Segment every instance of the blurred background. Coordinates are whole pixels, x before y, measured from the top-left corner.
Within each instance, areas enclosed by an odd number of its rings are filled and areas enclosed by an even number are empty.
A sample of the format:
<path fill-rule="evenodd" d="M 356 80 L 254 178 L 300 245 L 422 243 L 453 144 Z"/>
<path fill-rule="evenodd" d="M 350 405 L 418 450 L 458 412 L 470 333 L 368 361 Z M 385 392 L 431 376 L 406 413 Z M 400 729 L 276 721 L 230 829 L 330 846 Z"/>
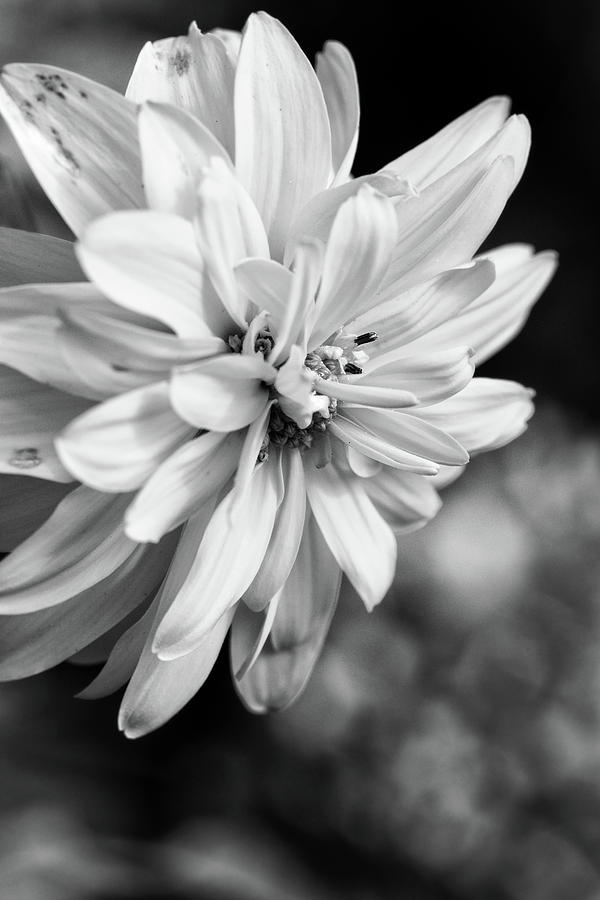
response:
<path fill-rule="evenodd" d="M 211 898 L 226 900 L 381 900 L 597 900 L 600 896 L 600 451 L 598 428 L 599 191 L 600 7 L 594 0 L 510 1 L 491 7 L 459 0 L 436 9 L 427 4 L 391 4 L 373 0 L 353 16 L 345 4 L 307 0 L 301 4 L 270 2 L 265 8 L 288 26 L 310 57 L 331 37 L 345 42 L 357 63 L 363 112 L 355 175 L 378 168 L 490 94 L 507 93 L 532 122 L 534 141 L 528 169 L 487 246 L 520 240 L 561 252 L 561 268 L 519 337 L 479 372 L 519 380 L 537 390 L 538 411 L 526 435 L 504 450 L 473 460 L 463 478 L 446 490 L 444 507 L 431 527 L 401 540 L 397 581 L 385 604 L 369 616 L 347 589 L 322 658 L 302 699 L 290 710 L 265 719 L 249 716 L 235 697 L 224 656 L 200 694 L 161 732 L 131 743 L 116 732 L 117 697 L 89 704 L 72 698 L 94 674 L 66 664 L 43 676 L 0 687 L 0 899 L 13 900 L 102 900 L 108 898 Z M 233 0 L 0 0 L 0 61 L 43 61 L 81 72 L 122 91 L 143 41 L 184 32 L 192 18 L 203 28 L 240 28 L 253 6 Z M 0 223 L 65 235 L 4 128 L 0 133 Z"/>

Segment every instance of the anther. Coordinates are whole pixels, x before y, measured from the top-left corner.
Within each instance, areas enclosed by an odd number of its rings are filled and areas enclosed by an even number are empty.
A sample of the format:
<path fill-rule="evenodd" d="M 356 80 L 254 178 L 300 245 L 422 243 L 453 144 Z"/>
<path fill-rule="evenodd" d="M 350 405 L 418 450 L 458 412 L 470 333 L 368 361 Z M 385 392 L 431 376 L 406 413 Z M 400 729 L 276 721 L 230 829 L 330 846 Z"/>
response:
<path fill-rule="evenodd" d="M 357 375 L 362 374 L 363 369 L 353 363 L 350 362 L 345 365 L 345 370 L 346 374 L 352 374 Z"/>
<path fill-rule="evenodd" d="M 378 336 L 376 332 L 369 332 L 358 335 L 354 340 L 355 345 L 360 346 L 360 345 L 370 343 L 378 339 Z"/>

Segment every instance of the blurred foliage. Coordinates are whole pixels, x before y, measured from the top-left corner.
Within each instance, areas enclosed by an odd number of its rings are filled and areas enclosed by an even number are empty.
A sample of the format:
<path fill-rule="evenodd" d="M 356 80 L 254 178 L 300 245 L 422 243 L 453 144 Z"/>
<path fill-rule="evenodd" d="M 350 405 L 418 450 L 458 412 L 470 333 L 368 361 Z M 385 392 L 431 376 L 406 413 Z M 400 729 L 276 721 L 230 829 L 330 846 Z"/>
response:
<path fill-rule="evenodd" d="M 600 443 L 594 427 L 598 381 L 595 324 L 600 277 L 596 264 L 597 127 L 589 112 L 600 96 L 595 52 L 600 34 L 598 6 L 578 0 L 551 6 L 508 1 L 490 25 L 474 3 L 455 3 L 432 18 L 429 6 L 389 13 L 389 5 L 370 3 L 368 22 L 333 3 L 269 4 L 312 54 L 330 36 L 344 40 L 357 59 L 364 109 L 358 173 L 381 165 L 487 95 L 507 90 L 534 121 L 532 165 L 490 243 L 523 240 L 560 249 L 564 266 L 520 338 L 483 372 L 522 379 L 537 388 L 542 406 L 527 435 L 510 448 L 472 462 L 465 476 L 445 492 L 446 506 L 428 530 L 402 538 L 396 585 L 383 606 L 368 616 L 348 589 L 321 661 L 303 698 L 292 709 L 266 720 L 248 716 L 235 698 L 224 657 L 198 697 L 160 732 L 133 744 L 116 734 L 116 698 L 89 704 L 71 699 L 91 675 L 71 666 L 0 689 L 0 897 L 15 900 L 98 900 L 105 898 L 219 898 L 226 900 L 327 900 L 341 896 L 356 900 L 591 900 L 600 896 Z M 113 0 L 0 0 L 2 61 L 36 59 L 75 69 L 122 90 L 142 41 L 183 30 L 194 16 L 202 27 L 239 27 L 253 6 L 241 2 Z M 65 234 L 4 130 L 0 138 L 0 204 L 2 224 Z"/>

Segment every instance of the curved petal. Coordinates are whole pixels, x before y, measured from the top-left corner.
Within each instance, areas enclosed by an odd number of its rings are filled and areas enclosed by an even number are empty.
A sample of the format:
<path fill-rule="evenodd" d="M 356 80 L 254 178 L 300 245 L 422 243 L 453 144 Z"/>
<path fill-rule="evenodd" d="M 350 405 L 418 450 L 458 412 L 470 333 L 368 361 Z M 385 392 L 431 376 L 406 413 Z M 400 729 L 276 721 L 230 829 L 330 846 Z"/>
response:
<path fill-rule="evenodd" d="M 394 208 L 389 198 L 377 193 L 366 184 L 356 195 L 348 199 L 340 208 L 333 223 L 324 254 L 322 278 L 317 298 L 315 314 L 316 322 L 309 339 L 309 346 L 314 347 L 322 343 L 345 323 L 371 308 L 376 302 L 375 294 L 387 270 L 396 241 L 397 229 Z"/>
<path fill-rule="evenodd" d="M 296 248 L 292 268 L 292 278 L 290 282 L 290 292 L 286 300 L 286 306 L 283 318 L 280 323 L 273 323 L 276 327 L 276 338 L 274 346 L 268 358 L 274 366 L 288 355 L 292 346 L 296 344 L 306 353 L 309 330 L 315 314 L 315 297 L 322 269 L 322 245 L 314 241 L 303 241 Z"/>
<path fill-rule="evenodd" d="M 189 219 L 193 217 L 195 209 L 195 188 L 202 169 L 214 156 L 222 160 L 223 164 L 231 168 L 231 161 L 223 147 L 203 124 L 183 109 L 163 104 L 147 103 L 142 106 L 139 113 L 138 124 L 145 192 L 150 208 L 158 211 L 177 214 Z"/>
<path fill-rule="evenodd" d="M 274 260 L 250 258 L 239 262 L 234 268 L 236 280 L 240 289 L 254 304 L 258 310 L 266 309 L 271 316 L 276 331 L 280 328 L 286 313 L 288 298 L 291 294 L 293 274 L 290 270 Z"/>
<path fill-rule="evenodd" d="M 65 497 L 50 517 L 36 532 L 0 563 L 0 613 L 24 614 L 60 604 L 101 581 L 112 573 L 134 553 L 137 545 L 124 536 L 122 524 L 122 515 L 129 500 L 127 496 L 106 495 L 81 486 Z"/>
<path fill-rule="evenodd" d="M 380 433 L 364 426 L 361 422 L 345 415 L 338 415 L 329 427 L 329 433 L 347 447 L 351 448 L 372 459 L 387 466 L 423 475 L 435 475 L 438 470 L 437 464 L 430 459 L 428 455 L 417 454 L 404 447 L 403 434 L 399 429 L 391 429 L 391 433 Z"/>
<path fill-rule="evenodd" d="M 344 45 L 336 41 L 327 41 L 322 52 L 317 54 L 316 73 L 322 88 L 328 113 L 331 130 L 333 171 L 335 175 L 333 185 L 347 181 L 351 171 L 358 141 L 360 109 L 357 75 L 352 56 Z"/>
<path fill-rule="evenodd" d="M 391 299 L 401 291 L 446 269 L 469 260 L 491 230 L 515 187 L 524 168 L 531 140 L 529 122 L 522 116 L 512 116 L 497 134 L 463 162 L 429 185 L 417 196 L 396 204 L 398 220 L 398 242 L 395 256 L 381 291 L 381 301 Z"/>
<path fill-rule="evenodd" d="M 134 370 L 155 375 L 160 372 L 168 372 L 172 366 L 194 362 L 202 358 L 225 352 L 228 348 L 223 340 L 212 335 L 200 338 L 184 339 L 170 333 L 116 318 L 110 314 L 79 307 L 71 307 L 60 315 L 65 327 L 73 331 L 102 359 L 118 370 Z"/>
<path fill-rule="evenodd" d="M 245 26 L 236 70 L 234 96 L 235 118 L 235 164 L 240 179 L 254 200 L 265 224 L 273 257 L 281 260 L 289 226 L 296 214 L 311 197 L 326 187 L 331 175 L 331 137 L 327 110 L 319 82 L 308 60 L 293 38 L 280 22 L 263 12 L 250 15 Z"/>
<path fill-rule="evenodd" d="M 362 486 L 361 479 L 340 474 L 332 464 L 318 470 L 310 465 L 306 467 L 306 487 L 310 505 L 322 534 L 338 564 L 345 573 L 368 609 L 372 610 L 384 597 L 391 585 L 395 574 L 396 554 L 396 542 L 392 531 L 379 514 Z"/>
<path fill-rule="evenodd" d="M 206 305 L 203 301 L 203 264 L 197 248 L 191 223 L 178 216 L 151 211 L 118 212 L 102 218 L 89 227 L 77 247 L 77 254 L 87 274 L 111 300 L 127 308 L 165 323 L 183 338 L 204 338 L 214 334 L 205 322 Z"/>
<path fill-rule="evenodd" d="M 270 541 L 261 565 L 253 581 L 243 596 L 244 604 L 256 611 L 264 609 L 284 584 L 296 559 L 303 531 L 306 503 L 306 497 L 303 466 L 300 451 L 292 450 L 281 455 L 281 462 L 284 486 L 284 495 L 278 510 Z"/>
<path fill-rule="evenodd" d="M 239 460 L 243 437 L 241 432 L 226 434 L 208 432 L 189 441 L 175 451 L 158 467 L 138 493 L 125 514 L 125 531 L 131 539 L 142 542 L 157 541 L 166 533 L 189 518 L 214 495 L 215 497 L 234 472 Z"/>
<path fill-rule="evenodd" d="M 132 676 L 139 661 L 152 626 L 155 619 L 161 595 L 159 591 L 143 614 L 137 616 L 136 621 L 128 625 L 113 645 L 100 672 L 76 697 L 84 700 L 98 699 L 110 695 L 126 684 Z M 139 611 L 135 609 L 134 614 Z"/>
<path fill-rule="evenodd" d="M 364 481 L 365 489 L 379 512 L 388 523 L 395 534 L 404 533 L 422 527 L 436 515 L 442 504 L 432 478 L 417 475 L 382 466 L 378 473 Z"/>
<path fill-rule="evenodd" d="M 407 412 L 403 412 L 380 409 L 356 408 L 350 412 L 345 410 L 343 426 L 348 434 L 351 422 L 372 435 L 408 452 L 440 464 L 453 465 L 463 465 L 468 462 L 469 456 L 464 447 L 451 435 L 417 415 L 411 415 Z"/>
<path fill-rule="evenodd" d="M 215 159 L 203 169 L 203 176 L 196 193 L 195 222 L 196 239 L 209 276 L 218 295 L 234 322 L 244 330 L 248 325 L 248 306 L 245 293 L 240 292 L 233 268 L 236 263 L 249 256 L 269 258 L 269 250 L 267 238 L 261 219 L 251 199 L 238 181 L 219 159 Z"/>
<path fill-rule="evenodd" d="M 143 207 L 145 203 L 140 165 L 135 105 L 111 89 L 68 71 L 48 65 L 12 64 L 3 69 L 0 79 L 0 110 L 32 169 L 49 198 L 75 234 L 79 234 L 88 223 L 111 210 Z"/>
<path fill-rule="evenodd" d="M 355 195 L 366 185 L 374 190 L 398 202 L 415 196 L 414 190 L 407 181 L 392 174 L 376 173 L 355 178 L 343 184 L 320 192 L 305 204 L 291 224 L 285 249 L 284 262 L 287 266 L 293 256 L 298 241 L 308 238 L 326 243 L 334 220 L 342 204 Z"/>
<path fill-rule="evenodd" d="M 0 227 L 0 288 L 22 284 L 43 282 L 78 282 L 84 280 L 84 275 L 75 256 L 73 242 L 43 234 L 31 233 L 16 229 Z"/>
<path fill-rule="evenodd" d="M 148 618 L 139 624 L 144 641 L 119 710 L 118 726 L 130 738 L 138 737 L 154 729 L 174 715 L 196 692 L 208 675 L 220 648 L 220 641 L 215 639 L 215 635 L 209 636 L 197 653 L 188 655 L 181 660 L 176 660 L 165 663 L 152 653 L 152 644 L 157 627 L 185 580 L 196 554 L 204 532 L 215 505 L 209 501 L 187 524 L 184 528 L 169 570 Z M 229 624 L 224 616 L 223 621 L 218 623 L 216 634 L 223 638 Z M 121 670 L 121 674 L 129 678 L 129 672 Z M 138 639 L 134 638 L 133 644 L 137 644 Z M 125 668 L 129 664 L 124 660 Z M 135 651 L 135 646 L 128 649 Z"/>
<path fill-rule="evenodd" d="M 524 432 L 534 411 L 533 392 L 514 382 L 497 379 L 474 378 L 463 390 L 439 404 L 428 407 L 419 411 L 419 418 L 451 434 L 471 453 L 492 450 L 504 446 Z"/>
<path fill-rule="evenodd" d="M 341 571 L 312 515 L 307 513 L 300 547 L 293 567 L 278 597 L 277 609 L 270 634 L 270 642 L 265 645 L 252 666 L 239 678 L 234 678 L 235 687 L 244 703 L 252 712 L 261 713 L 282 709 L 291 704 L 303 690 L 321 651 L 336 605 L 341 583 Z M 241 606 L 234 619 L 231 646 L 232 671 L 236 673 L 252 635 L 252 623 L 239 615 L 245 607 Z"/>
<path fill-rule="evenodd" d="M 261 414 L 268 401 L 268 391 L 265 386 L 275 379 L 275 370 L 261 357 L 239 354 L 225 354 L 188 367 L 175 369 L 172 374 L 170 392 L 171 405 L 180 416 L 195 427 L 222 432 L 235 431 L 248 425 Z"/>
<path fill-rule="evenodd" d="M 367 312 L 348 325 L 346 329 L 359 334 L 371 331 L 377 333 L 377 339 L 367 347 L 370 359 L 382 356 L 389 351 L 393 351 L 430 332 L 442 323 L 449 322 L 485 291 L 495 280 L 495 267 L 490 259 L 480 259 L 464 266 L 451 269 L 422 284 L 417 285 Z M 455 345 L 468 344 L 467 340 L 455 340 Z"/>
<path fill-rule="evenodd" d="M 454 347 L 436 352 L 429 350 L 423 350 L 421 355 L 400 355 L 406 352 L 404 348 L 370 360 L 365 366 L 365 374 L 356 377 L 354 384 L 358 386 L 387 388 L 392 389 L 400 383 L 418 399 L 419 404 L 424 405 L 439 402 L 464 388 L 472 378 L 474 370 L 473 351 L 467 347 Z"/>
<path fill-rule="evenodd" d="M 64 484 L 16 475 L 0 475 L 0 553 L 6 553 L 11 551 L 30 536 L 51 514 L 57 505 L 73 488 L 74 484 Z"/>
<path fill-rule="evenodd" d="M 89 408 L 89 401 L 59 391 L 40 383 L 4 366 L 0 366 L 0 472 L 25 475 L 62 482 L 73 481 L 73 476 L 64 467 L 58 457 L 54 445 L 54 438 L 70 421 Z"/>
<path fill-rule="evenodd" d="M 457 118 L 436 134 L 385 166 L 383 171 L 392 171 L 401 176 L 410 179 L 417 189 L 422 189 L 446 173 L 473 153 L 498 132 L 508 115 L 510 104 L 510 99 L 501 95 L 489 98 Z"/>
<path fill-rule="evenodd" d="M 279 498 L 279 466 L 271 458 L 256 467 L 244 493 L 230 491 L 217 508 L 208 525 L 196 556 L 181 589 L 163 618 L 154 639 L 153 650 L 163 660 L 174 659 L 193 651 L 218 622 L 221 617 L 235 605 L 252 582 L 262 562 L 271 537 Z"/>
<path fill-rule="evenodd" d="M 558 263 L 557 253 L 547 251 L 533 255 L 531 249 L 522 245 L 509 245 L 490 252 L 485 256 L 496 266 L 496 279 L 488 289 L 460 312 L 454 319 L 449 319 L 416 341 L 407 351 L 435 352 L 439 349 L 460 343 L 467 343 L 474 348 L 473 362 L 478 365 L 486 360 L 513 338 L 523 326 L 532 307 L 553 276 Z"/>
<path fill-rule="evenodd" d="M 232 156 L 234 151 L 233 94 L 235 67 L 235 57 L 227 43 L 217 34 L 203 34 L 194 22 L 190 26 L 187 36 L 168 38 L 152 43 L 147 43 L 139 54 L 126 91 L 126 97 L 138 103 L 149 100 L 167 103 L 190 112 L 208 128 Z"/>
<path fill-rule="evenodd" d="M 350 403 L 377 407 L 400 408 L 414 406 L 419 402 L 416 396 L 409 391 L 389 385 L 381 386 L 369 384 L 367 378 L 364 383 L 359 381 L 347 382 L 341 382 L 319 378 L 315 382 L 315 389 L 320 393 Z M 396 378 L 396 383 L 400 380 Z"/>
<path fill-rule="evenodd" d="M 84 483 L 101 491 L 118 492 L 134 490 L 144 483 L 161 462 L 185 440 L 193 435 L 193 429 L 174 413 L 169 402 L 168 383 L 163 381 L 140 388 L 110 399 L 96 406 L 72 422 L 55 441 L 56 449 L 65 467 Z"/>
<path fill-rule="evenodd" d="M 151 548 L 138 547 L 127 560 L 101 581 L 57 606 L 17 616 L 0 616 L 0 680 L 10 680 L 31 676 L 54 666 L 68 658 L 108 631 L 144 602 L 155 591 L 164 575 L 172 549 L 172 538 L 162 544 Z"/>

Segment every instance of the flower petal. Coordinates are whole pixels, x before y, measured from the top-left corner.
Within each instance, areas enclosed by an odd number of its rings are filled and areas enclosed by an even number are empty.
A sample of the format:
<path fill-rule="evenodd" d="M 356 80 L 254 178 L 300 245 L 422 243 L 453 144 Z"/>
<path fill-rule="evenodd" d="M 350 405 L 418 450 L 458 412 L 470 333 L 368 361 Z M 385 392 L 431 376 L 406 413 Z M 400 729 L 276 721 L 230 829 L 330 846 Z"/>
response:
<path fill-rule="evenodd" d="M 76 696 L 80 699 L 98 699 L 112 694 L 124 685 L 132 676 L 137 666 L 157 611 L 160 598 L 160 591 L 142 616 L 138 616 L 136 621 L 129 625 L 114 644 L 102 669 L 94 679 L 81 691 Z"/>
<path fill-rule="evenodd" d="M 424 526 L 436 515 L 442 504 L 434 485 L 433 479 L 382 466 L 378 474 L 364 480 L 365 489 L 379 512 L 389 524 L 395 534 L 408 532 Z"/>
<path fill-rule="evenodd" d="M 347 181 L 350 174 L 357 146 L 360 112 L 359 95 L 356 71 L 351 54 L 344 45 L 336 41 L 327 41 L 322 52 L 317 54 L 316 73 L 322 88 L 327 108 L 331 130 L 333 170 L 335 174 L 333 185 Z"/>
<path fill-rule="evenodd" d="M 0 365 L 0 472 L 25 475 L 62 482 L 75 480 L 58 459 L 54 445 L 54 437 L 69 422 L 90 406 L 89 401 L 62 392 L 37 382 L 11 369 Z"/>
<path fill-rule="evenodd" d="M 492 285 L 454 318 L 446 321 L 411 345 L 408 351 L 435 352 L 439 349 L 459 343 L 468 343 L 475 351 L 473 360 L 478 366 L 512 339 L 524 324 L 531 308 L 554 275 L 558 262 L 556 253 L 548 251 L 532 255 L 532 249 L 523 245 L 508 245 L 489 252 L 485 256 L 496 266 L 496 279 Z"/>
<path fill-rule="evenodd" d="M 280 328 L 286 313 L 287 305 L 287 300 L 290 295 L 293 276 L 290 270 L 274 260 L 252 258 L 240 261 L 235 267 L 235 275 L 239 288 L 254 304 L 258 310 L 266 309 L 271 316 L 275 330 Z"/>
<path fill-rule="evenodd" d="M 300 451 L 292 450 L 281 455 L 281 464 L 283 472 L 284 494 L 278 510 L 270 541 L 260 568 L 251 584 L 243 596 L 244 603 L 255 611 L 263 610 L 284 584 L 296 559 L 303 531 L 306 503 L 306 497 L 303 466 Z"/>
<path fill-rule="evenodd" d="M 293 256 L 298 241 L 307 238 L 317 239 L 326 244 L 334 220 L 342 204 L 350 198 L 355 196 L 365 185 L 380 193 L 399 202 L 415 196 L 414 189 L 404 180 L 392 174 L 376 173 L 375 174 L 358 177 L 336 187 L 332 187 L 317 194 L 304 206 L 291 224 L 285 249 L 284 262 L 287 266 Z"/>
<path fill-rule="evenodd" d="M 267 642 L 274 620 L 278 605 L 280 593 L 279 591 L 266 606 L 264 610 L 255 613 L 244 603 L 240 604 L 236 609 L 232 627 L 231 642 L 231 664 L 234 677 L 239 680 L 254 666 Z"/>
<path fill-rule="evenodd" d="M 196 193 L 195 225 L 196 239 L 209 276 L 217 293 L 232 319 L 240 328 L 245 329 L 248 323 L 248 315 L 246 295 L 240 292 L 233 268 L 236 263 L 249 256 L 267 258 L 269 254 L 268 242 L 261 219 L 251 199 L 238 181 L 219 159 L 215 159 L 203 169 L 203 176 Z"/>
<path fill-rule="evenodd" d="M 126 308 L 164 322 L 183 338 L 194 339 L 218 335 L 228 319 L 219 304 L 215 305 L 212 292 L 206 297 L 202 260 L 197 248 L 192 224 L 178 216 L 151 211 L 118 212 L 102 218 L 89 227 L 77 247 L 77 254 L 87 274 L 110 299 Z"/>
<path fill-rule="evenodd" d="M 401 291 L 446 269 L 469 260 L 494 226 L 524 167 L 530 143 L 530 129 L 526 118 L 513 116 L 494 138 L 456 167 L 427 187 L 417 196 L 396 204 L 398 223 L 398 241 L 395 255 L 380 293 L 381 302 L 393 298 Z"/>
<path fill-rule="evenodd" d="M 279 468 L 271 458 L 257 467 L 242 495 L 231 490 L 217 508 L 208 525 L 196 556 L 183 585 L 158 628 L 152 649 L 164 660 L 174 659 L 194 650 L 227 611 L 234 606 L 252 582 L 262 562 L 271 537 L 279 498 Z"/>
<path fill-rule="evenodd" d="M 306 353 L 309 330 L 315 313 L 315 297 L 322 269 L 322 245 L 318 242 L 306 240 L 297 245 L 292 267 L 293 278 L 290 283 L 290 292 L 285 302 L 285 311 L 281 323 L 276 325 L 276 338 L 274 346 L 268 358 L 270 363 L 275 365 L 289 355 L 292 345 L 296 344 Z"/>
<path fill-rule="evenodd" d="M 420 417 L 420 415 L 411 415 L 407 412 L 402 412 L 379 409 L 355 408 L 351 412 L 344 410 L 344 428 L 348 430 L 349 422 L 353 422 L 377 437 L 407 451 L 439 464 L 454 465 L 463 465 L 468 462 L 469 456 L 464 447 L 451 435 Z"/>
<path fill-rule="evenodd" d="M 227 44 L 218 34 L 203 34 L 195 23 L 191 23 L 187 36 L 165 39 L 152 43 L 147 43 L 139 54 L 126 91 L 126 96 L 135 102 L 140 103 L 149 100 L 167 103 L 190 112 L 201 121 L 232 156 L 234 148 L 233 124 L 233 89 L 235 69 L 235 58 Z"/>
<path fill-rule="evenodd" d="M 324 254 L 322 279 L 316 303 L 316 323 L 308 341 L 311 347 L 318 346 L 345 323 L 371 308 L 376 302 L 375 293 L 387 270 L 396 241 L 397 226 L 393 205 L 389 199 L 365 185 L 356 195 L 348 199 L 340 208 L 333 223 Z"/>
<path fill-rule="evenodd" d="M 10 552 L 33 533 L 51 514 L 56 506 L 73 488 L 74 484 L 64 484 L 16 475 L 0 475 L 0 553 Z"/>
<path fill-rule="evenodd" d="M 33 171 L 49 198 L 75 234 L 79 234 L 88 223 L 111 210 L 145 206 L 140 164 L 135 105 L 111 89 L 68 71 L 47 65 L 11 64 L 3 69 L 0 79 L 0 110 Z"/>
<path fill-rule="evenodd" d="M 21 284 L 41 282 L 58 282 L 83 281 L 84 275 L 74 254 L 74 246 L 72 242 L 47 235 L 33 233 L 2 227 L 0 231 L 0 288 Z"/>
<path fill-rule="evenodd" d="M 225 434 L 208 432 L 189 441 L 175 451 L 158 467 L 138 493 L 125 514 L 125 531 L 131 539 L 142 542 L 157 541 L 166 533 L 189 518 L 214 495 L 218 493 L 235 471 L 239 459 L 242 442 L 242 433 L 236 432 Z"/>
<path fill-rule="evenodd" d="M 168 383 L 164 381 L 145 386 L 105 401 L 77 418 L 60 434 L 55 443 L 58 454 L 66 468 L 84 483 L 101 491 L 118 492 L 134 490 L 146 480 L 163 460 L 185 440 L 193 434 L 193 429 L 174 413 L 169 402 Z"/>
<path fill-rule="evenodd" d="M 373 331 L 378 338 L 368 346 L 369 359 L 378 358 L 426 334 L 442 323 L 450 321 L 485 291 L 494 282 L 495 270 L 493 263 L 488 259 L 482 259 L 442 273 L 431 280 L 416 286 L 362 315 L 347 326 L 348 330 L 359 334 Z M 454 345 L 469 344 L 464 340 L 456 340 Z"/>
<path fill-rule="evenodd" d="M 306 466 L 306 485 L 309 502 L 317 523 L 334 557 L 351 582 L 368 609 L 372 610 L 384 597 L 391 585 L 395 574 L 396 552 L 396 542 L 392 531 L 376 510 L 361 484 L 361 479 L 341 475 L 332 464 L 320 469 Z"/>
<path fill-rule="evenodd" d="M 62 662 L 112 628 L 149 597 L 161 582 L 172 550 L 172 539 L 168 538 L 163 545 L 150 548 L 138 547 L 131 556 L 103 580 L 56 606 L 22 615 L 0 616 L 0 680 L 12 680 L 36 674 Z"/>
<path fill-rule="evenodd" d="M 236 145 L 235 150 L 236 169 L 241 180 L 256 203 L 268 233 L 272 256 L 281 260 L 289 226 L 296 214 L 312 196 L 326 187 L 331 174 L 331 137 L 327 110 L 319 82 L 308 60 L 293 38 L 280 22 L 263 12 L 249 16 L 244 32 L 236 71 L 234 96 Z"/>
<path fill-rule="evenodd" d="M 281 709 L 292 703 L 303 690 L 321 651 L 336 605 L 341 583 L 341 571 L 313 517 L 309 512 L 306 518 L 301 544 L 293 567 L 278 597 L 278 603 L 269 643 L 264 646 L 259 656 L 241 678 L 234 678 L 235 686 L 242 700 L 252 712 L 261 713 Z M 233 622 L 231 649 L 233 672 L 238 672 L 239 646 L 247 645 L 248 639 L 244 632 L 251 623 L 239 615 L 245 610 L 242 605 L 238 610 Z"/>
<path fill-rule="evenodd" d="M 398 409 L 415 405 L 419 402 L 416 396 L 409 391 L 391 386 L 380 386 L 368 384 L 368 378 L 364 381 L 340 382 L 317 377 L 315 384 L 315 388 L 319 393 L 354 404 Z"/>
<path fill-rule="evenodd" d="M 184 529 L 169 571 L 159 593 L 149 622 L 141 623 L 140 627 L 145 633 L 145 642 L 119 710 L 119 727 L 129 739 L 142 736 L 165 722 L 179 710 L 198 690 L 210 672 L 217 656 L 229 625 L 231 614 L 222 617 L 214 629 L 196 651 L 180 659 L 164 662 L 152 653 L 152 643 L 159 623 L 183 584 L 197 551 L 208 521 L 215 505 L 211 501 L 193 517 Z"/>
<path fill-rule="evenodd" d="M 422 419 L 449 433 L 472 453 L 496 449 L 505 445 L 523 433 L 534 410 L 532 399 L 533 392 L 514 382 L 497 379 L 474 378 L 463 390 L 441 403 L 420 410 L 418 416 Z"/>
<path fill-rule="evenodd" d="M 467 347 L 455 347 L 432 352 L 428 347 L 419 355 L 401 355 L 407 352 L 405 348 L 369 360 L 365 365 L 364 374 L 355 378 L 354 385 L 359 386 L 389 388 L 394 388 L 399 382 L 418 399 L 419 403 L 423 405 L 439 402 L 464 388 L 472 378 L 474 370 L 473 351 Z"/>
<path fill-rule="evenodd" d="M 145 193 L 150 209 L 179 215 L 191 220 L 195 210 L 195 187 L 202 169 L 215 156 L 231 169 L 231 161 L 223 147 L 203 124 L 183 109 L 163 104 L 150 103 L 143 105 L 139 112 L 138 123 Z"/>
<path fill-rule="evenodd" d="M 439 467 L 426 456 L 419 455 L 403 447 L 403 434 L 397 430 L 393 430 L 391 434 L 380 434 L 376 431 L 365 427 L 362 422 L 356 421 L 348 415 L 339 414 L 330 424 L 329 429 L 331 436 L 336 438 L 346 446 L 384 465 L 423 475 L 432 475 L 437 473 Z"/>
<path fill-rule="evenodd" d="M 228 348 L 224 341 L 212 335 L 201 338 L 184 339 L 170 333 L 118 319 L 110 314 L 84 308 L 72 306 L 60 314 L 65 326 L 79 335 L 100 358 L 119 370 L 133 370 L 154 374 L 169 371 L 172 366 L 186 364 L 206 357 L 225 352 Z"/>
<path fill-rule="evenodd" d="M 385 166 L 383 172 L 392 171 L 401 176 L 409 179 L 419 190 L 424 188 L 459 164 L 498 132 L 507 117 L 510 105 L 509 97 L 497 96 L 489 98 L 457 118 L 436 134 Z"/>
<path fill-rule="evenodd" d="M 125 537 L 121 519 L 130 498 L 101 494 L 82 485 L 66 496 L 47 520 L 36 532 L 0 563 L 0 613 L 23 614 L 57 605 L 100 582 L 112 573 L 133 554 L 137 545 Z"/>
<path fill-rule="evenodd" d="M 225 354 L 190 366 L 175 369 L 172 374 L 170 390 L 171 402 L 178 415 L 196 427 L 221 432 L 235 431 L 249 425 L 262 411 L 268 402 L 268 392 L 264 384 L 274 382 L 275 370 L 261 357 L 239 354 Z"/>

